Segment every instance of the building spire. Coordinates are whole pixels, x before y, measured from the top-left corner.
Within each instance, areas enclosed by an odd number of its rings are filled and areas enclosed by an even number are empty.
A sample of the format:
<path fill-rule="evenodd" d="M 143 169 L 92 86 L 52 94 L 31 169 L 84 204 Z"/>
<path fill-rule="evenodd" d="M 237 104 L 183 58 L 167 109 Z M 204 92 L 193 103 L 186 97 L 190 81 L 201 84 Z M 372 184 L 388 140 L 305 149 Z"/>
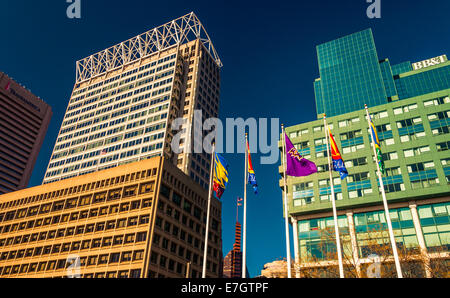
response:
<path fill-rule="evenodd" d="M 235 235 L 235 242 L 233 246 L 233 250 L 241 252 L 241 225 L 237 220 L 236 224 Z"/>

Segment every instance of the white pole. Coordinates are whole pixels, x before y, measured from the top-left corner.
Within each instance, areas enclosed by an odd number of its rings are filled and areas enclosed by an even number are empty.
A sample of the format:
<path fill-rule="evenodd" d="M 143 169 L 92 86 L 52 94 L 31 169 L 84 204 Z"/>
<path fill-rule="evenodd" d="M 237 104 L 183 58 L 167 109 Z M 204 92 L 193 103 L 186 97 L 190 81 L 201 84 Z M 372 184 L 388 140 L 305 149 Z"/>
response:
<path fill-rule="evenodd" d="M 398 278 L 403 278 L 402 272 L 399 259 L 398 254 L 395 238 L 392 227 L 389 211 L 388 205 L 384 188 L 383 180 L 382 179 L 380 167 L 375 145 L 375 141 L 373 137 L 372 133 L 370 133 L 372 140 L 372 144 L 377 170 L 378 179 L 380 184 L 385 213 L 387 223 L 394 257 Z M 365 105 L 365 108 L 369 127 L 369 131 L 371 131 L 371 124 L 369 111 L 367 105 Z"/>
<path fill-rule="evenodd" d="M 329 144 L 329 131 L 326 119 L 326 115 L 324 113 L 324 127 L 326 139 L 326 143 L 328 160 L 329 172 L 331 191 L 331 198 L 333 210 L 334 223 L 335 229 L 335 234 L 337 250 L 338 257 L 339 269 L 340 278 L 344 278 L 344 272 L 341 247 L 340 239 L 338 222 L 336 204 L 335 199 L 334 184 L 332 172 L 331 155 L 331 150 Z"/>
<path fill-rule="evenodd" d="M 205 237 L 204 254 L 203 263 L 202 278 L 206 278 L 207 253 L 208 249 L 208 242 L 209 226 L 210 214 L 211 198 L 213 190 L 212 188 L 213 182 L 214 169 L 215 157 L 215 145 L 214 142 L 212 146 L 211 161 L 210 177 L 209 190 L 208 198 L 207 217 L 206 226 Z"/>
<path fill-rule="evenodd" d="M 246 204 L 247 192 L 247 188 L 248 166 L 248 156 L 247 145 L 248 135 L 249 134 L 245 133 L 245 165 L 244 186 L 244 206 L 243 227 L 243 247 L 242 268 L 242 278 L 246 278 L 246 228 L 247 202 Z"/>
<path fill-rule="evenodd" d="M 284 126 L 282 123 L 281 128 L 282 128 L 283 148 L 283 155 L 282 157 L 284 169 L 284 209 L 285 221 L 286 239 L 287 261 L 288 274 L 288 278 L 291 278 L 291 267 L 290 246 L 289 231 L 288 218 L 288 207 L 287 200 L 288 200 L 287 196 L 286 175 L 287 166 L 285 158 L 286 158 L 286 154 L 285 153 L 286 149 L 285 138 L 285 133 Z"/>

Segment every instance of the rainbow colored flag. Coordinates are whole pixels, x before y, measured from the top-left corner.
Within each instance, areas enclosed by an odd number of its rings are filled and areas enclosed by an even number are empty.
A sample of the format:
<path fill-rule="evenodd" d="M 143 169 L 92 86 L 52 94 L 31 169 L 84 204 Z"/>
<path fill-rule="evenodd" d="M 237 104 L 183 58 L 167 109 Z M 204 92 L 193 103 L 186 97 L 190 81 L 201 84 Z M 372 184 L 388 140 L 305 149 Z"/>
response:
<path fill-rule="evenodd" d="M 248 183 L 253 187 L 255 194 L 258 194 L 258 187 L 255 173 L 253 169 L 250 151 L 249 144 L 247 140 L 247 144 L 248 164 Z"/>
<path fill-rule="evenodd" d="M 348 172 L 346 168 L 343 160 L 341 155 L 334 138 L 330 130 L 329 128 L 330 143 L 331 151 L 333 167 L 333 170 L 339 173 L 342 180 L 346 178 L 348 176 Z"/>

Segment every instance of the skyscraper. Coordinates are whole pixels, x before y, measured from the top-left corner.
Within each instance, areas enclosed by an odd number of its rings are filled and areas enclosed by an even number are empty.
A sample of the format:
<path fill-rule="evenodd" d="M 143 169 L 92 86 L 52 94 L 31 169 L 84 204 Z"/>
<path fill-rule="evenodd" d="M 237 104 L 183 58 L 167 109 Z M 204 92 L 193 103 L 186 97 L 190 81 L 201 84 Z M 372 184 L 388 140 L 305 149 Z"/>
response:
<path fill-rule="evenodd" d="M 316 95 L 317 114 L 321 114 L 325 113 L 330 116 L 341 114 L 362 108 L 360 99 L 364 98 L 369 106 L 373 106 L 385 103 L 387 103 L 387 95 L 384 86 L 378 57 L 371 29 L 367 29 L 317 46 L 317 53 L 320 76 L 314 83 Z"/>
<path fill-rule="evenodd" d="M 5 73 L 0 72 L 0 195 L 6 193 L 18 190 L 26 187 L 32 174 L 33 169 L 48 128 L 52 114 L 51 107 L 24 87 L 19 84 L 10 78 Z"/>
<path fill-rule="evenodd" d="M 315 82 L 317 111 L 321 119 L 326 111 L 328 125 L 334 135 L 349 174 L 343 181 L 337 173 L 333 171 L 333 181 L 344 262 L 347 278 L 356 272 L 357 276 L 365 276 L 367 266 L 372 263 L 370 256 L 373 252 L 373 231 L 387 230 L 387 226 L 373 154 L 364 104 L 367 103 L 381 146 L 385 168 L 383 181 L 397 246 L 409 252 L 416 252 L 414 258 L 419 261 L 409 268 L 403 268 L 412 276 L 439 276 L 435 269 L 440 263 L 449 268 L 450 258 L 448 253 L 450 220 L 450 143 L 449 139 L 450 121 L 450 63 L 444 55 L 413 63 L 405 62 L 391 66 L 388 59 L 378 60 L 370 29 L 318 46 L 321 78 Z M 297 275 L 313 268 L 321 270 L 322 276 L 333 276 L 329 265 L 337 267 L 336 241 L 329 236 L 334 227 L 331 198 L 331 189 L 324 124 L 322 119 L 285 128 L 287 133 L 303 157 L 314 160 L 319 173 L 305 177 L 288 177 L 288 210 L 293 224 L 294 244 Z M 385 238 L 375 235 L 377 244 L 390 241 Z"/>
<path fill-rule="evenodd" d="M 235 235 L 235 243 L 233 244 L 233 248 L 226 256 L 223 263 L 224 268 L 223 270 L 223 274 L 225 278 L 242 278 L 242 262 L 241 239 L 241 224 L 238 222 L 236 222 Z"/>
<path fill-rule="evenodd" d="M 76 82 L 66 112 L 44 179 L 44 184 L 156 156 L 164 155 L 199 184 L 206 188 L 209 181 L 210 156 L 202 150 L 194 152 L 194 134 L 204 135 L 202 131 L 194 131 L 194 110 L 201 109 L 203 118 L 217 117 L 219 105 L 220 73 L 221 62 L 208 35 L 200 21 L 193 12 L 147 32 L 92 55 L 77 62 Z M 184 150 L 178 154 L 171 149 L 171 142 L 178 132 L 180 136 L 180 148 Z M 179 131 L 172 130 L 172 121 L 177 118 L 182 118 L 186 121 Z"/>
<path fill-rule="evenodd" d="M 320 76 L 314 83 L 317 113 L 320 119 L 325 112 L 329 116 L 334 116 L 362 109 L 365 104 L 372 107 L 394 101 L 413 97 L 450 88 L 450 66 L 445 63 L 448 58 L 444 55 L 411 64 L 409 61 L 391 65 L 389 59 L 379 59 L 371 29 L 367 29 L 317 46 L 317 53 Z"/>

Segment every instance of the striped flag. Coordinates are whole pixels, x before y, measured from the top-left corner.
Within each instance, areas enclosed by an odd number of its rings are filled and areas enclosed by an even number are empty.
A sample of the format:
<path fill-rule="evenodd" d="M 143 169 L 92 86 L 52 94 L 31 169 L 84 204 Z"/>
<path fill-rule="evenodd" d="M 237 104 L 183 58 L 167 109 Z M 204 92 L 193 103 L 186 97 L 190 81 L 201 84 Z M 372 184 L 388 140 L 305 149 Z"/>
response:
<path fill-rule="evenodd" d="M 341 180 L 345 179 L 348 175 L 348 173 L 341 155 L 334 138 L 329 128 L 328 128 L 330 140 L 331 154 L 332 156 L 333 170 L 340 173 Z"/>
<path fill-rule="evenodd" d="M 256 180 L 256 176 L 253 168 L 252 163 L 249 145 L 248 141 L 247 140 L 247 144 L 248 164 L 248 183 L 253 187 L 255 194 L 258 194 L 258 185 Z"/>
<path fill-rule="evenodd" d="M 372 139 L 374 143 L 376 151 L 378 162 L 381 173 L 384 174 L 385 172 L 385 167 L 383 159 L 382 154 L 380 143 L 377 133 L 376 129 L 369 114 L 369 119 L 371 134 Z"/>
<path fill-rule="evenodd" d="M 228 164 L 226 160 L 219 154 L 215 152 L 214 172 L 213 185 L 213 189 L 216 193 L 217 197 L 220 199 L 224 192 L 228 183 Z"/>

